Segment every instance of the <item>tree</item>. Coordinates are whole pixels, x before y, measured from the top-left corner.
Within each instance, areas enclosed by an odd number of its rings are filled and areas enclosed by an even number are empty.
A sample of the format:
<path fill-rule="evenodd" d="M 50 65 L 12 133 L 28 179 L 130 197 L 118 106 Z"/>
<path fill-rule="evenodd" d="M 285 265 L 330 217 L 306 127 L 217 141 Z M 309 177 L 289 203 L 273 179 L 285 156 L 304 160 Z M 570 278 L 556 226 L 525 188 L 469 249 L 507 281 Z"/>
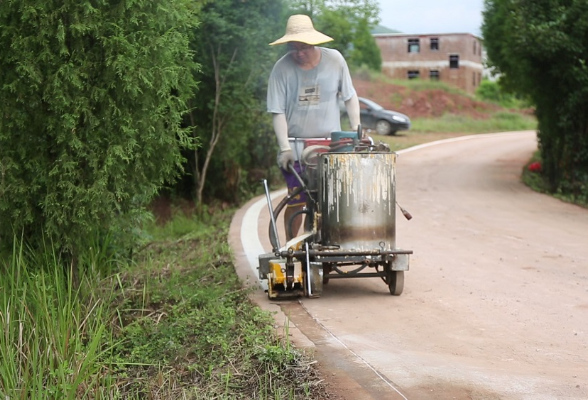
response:
<path fill-rule="evenodd" d="M 507 88 L 529 97 L 535 106 L 539 129 L 538 134 L 543 166 L 551 191 L 578 196 L 588 196 L 588 68 L 586 55 L 588 50 L 588 4 L 585 0 L 486 0 L 482 32 L 490 63 L 501 75 L 501 83 Z"/>
<path fill-rule="evenodd" d="M 181 165 L 180 149 L 191 141 L 180 125 L 195 87 L 192 71 L 196 68 L 189 46 L 189 33 L 197 23 L 197 3 L 190 0 L 156 0 L 141 2 L 125 2 L 65 0 L 54 2 L 44 0 L 0 1 L 0 113 L 0 244 L 10 245 L 15 233 L 34 245 L 46 239 L 75 261 L 91 240 L 109 233 L 129 232 L 136 227 L 145 206 L 165 181 L 173 179 Z"/>
<path fill-rule="evenodd" d="M 382 59 L 380 50 L 371 33 L 371 27 L 367 19 L 363 18 L 358 21 L 358 25 L 356 31 L 356 35 L 354 39 L 354 46 L 351 52 L 350 59 L 350 63 L 354 66 L 358 67 L 365 66 L 374 71 L 380 72 L 382 68 Z"/>
<path fill-rule="evenodd" d="M 259 126 L 263 126 L 262 120 L 268 117 L 265 112 L 265 90 L 269 73 L 276 57 L 275 51 L 267 44 L 284 31 L 278 18 L 282 10 L 281 2 L 273 0 L 220 0 L 208 3 L 203 9 L 202 22 L 193 41 L 193 48 L 202 67 L 195 77 L 200 83 L 192 104 L 191 123 L 201 145 L 193 154 L 190 169 L 193 173 L 197 205 L 203 205 L 203 197 L 208 182 L 207 175 L 213 169 L 213 175 L 207 190 L 218 197 L 222 196 L 222 192 L 233 192 L 237 190 L 242 168 L 250 165 L 252 142 L 257 136 Z M 264 145 L 265 150 L 270 150 L 273 158 L 275 154 L 273 141 Z M 236 196 L 228 196 L 231 201 Z"/>

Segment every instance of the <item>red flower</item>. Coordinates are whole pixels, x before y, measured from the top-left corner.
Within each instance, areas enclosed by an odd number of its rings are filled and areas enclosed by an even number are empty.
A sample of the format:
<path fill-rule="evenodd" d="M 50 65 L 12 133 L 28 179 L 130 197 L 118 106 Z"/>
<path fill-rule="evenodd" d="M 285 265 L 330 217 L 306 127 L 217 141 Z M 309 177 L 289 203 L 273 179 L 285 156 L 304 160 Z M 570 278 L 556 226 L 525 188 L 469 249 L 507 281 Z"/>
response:
<path fill-rule="evenodd" d="M 542 166 L 540 162 L 533 162 L 528 166 L 528 170 L 532 172 L 541 172 L 542 168 Z"/>

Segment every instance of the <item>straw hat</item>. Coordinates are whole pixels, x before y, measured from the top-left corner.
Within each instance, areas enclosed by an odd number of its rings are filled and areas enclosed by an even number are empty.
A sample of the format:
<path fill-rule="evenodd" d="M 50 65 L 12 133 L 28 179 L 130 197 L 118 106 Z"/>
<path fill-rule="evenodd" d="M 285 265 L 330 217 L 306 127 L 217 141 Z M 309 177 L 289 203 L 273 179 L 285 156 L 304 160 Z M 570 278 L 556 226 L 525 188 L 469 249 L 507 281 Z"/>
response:
<path fill-rule="evenodd" d="M 286 28 L 286 32 L 284 36 L 269 44 L 272 45 L 283 44 L 289 42 L 300 42 L 312 45 L 333 41 L 334 39 L 326 35 L 315 30 L 312 22 L 309 16 L 305 15 L 293 15 L 289 17 Z"/>

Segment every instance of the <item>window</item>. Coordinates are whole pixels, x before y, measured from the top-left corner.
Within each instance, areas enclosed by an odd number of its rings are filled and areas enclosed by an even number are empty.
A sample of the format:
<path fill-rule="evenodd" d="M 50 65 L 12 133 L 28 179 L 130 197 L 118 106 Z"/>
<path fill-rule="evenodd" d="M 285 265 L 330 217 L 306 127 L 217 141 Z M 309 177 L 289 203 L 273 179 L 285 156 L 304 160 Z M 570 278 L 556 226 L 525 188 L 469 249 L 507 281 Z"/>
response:
<path fill-rule="evenodd" d="M 473 43 L 473 54 L 476 55 L 477 53 L 477 41 L 474 40 Z"/>
<path fill-rule="evenodd" d="M 459 67 L 459 55 L 450 55 L 449 58 L 449 67 L 452 69 L 458 69 Z"/>
<path fill-rule="evenodd" d="M 437 70 L 430 70 L 429 76 L 430 80 L 434 81 L 438 81 L 440 77 L 439 75 L 439 71 Z"/>
<path fill-rule="evenodd" d="M 473 72 L 473 86 L 476 87 L 476 80 L 477 76 L 476 72 Z"/>
<path fill-rule="evenodd" d="M 439 50 L 439 39 L 437 38 L 431 38 L 430 41 L 430 50 L 434 51 Z"/>
<path fill-rule="evenodd" d="M 418 70 L 409 70 L 407 76 L 408 74 L 408 79 L 415 79 L 419 78 L 419 74 L 420 75 Z"/>
<path fill-rule="evenodd" d="M 419 53 L 420 51 L 420 40 L 418 39 L 408 39 L 408 52 L 411 53 Z"/>

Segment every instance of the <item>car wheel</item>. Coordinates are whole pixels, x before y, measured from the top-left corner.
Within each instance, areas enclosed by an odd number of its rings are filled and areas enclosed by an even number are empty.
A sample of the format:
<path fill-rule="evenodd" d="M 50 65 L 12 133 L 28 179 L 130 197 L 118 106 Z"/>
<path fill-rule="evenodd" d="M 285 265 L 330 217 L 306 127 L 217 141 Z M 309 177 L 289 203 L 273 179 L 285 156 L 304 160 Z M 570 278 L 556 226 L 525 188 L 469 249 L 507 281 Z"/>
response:
<path fill-rule="evenodd" d="M 376 124 L 376 132 L 381 135 L 388 135 L 393 132 L 392 131 L 392 125 L 387 121 L 383 120 L 379 120 Z"/>

